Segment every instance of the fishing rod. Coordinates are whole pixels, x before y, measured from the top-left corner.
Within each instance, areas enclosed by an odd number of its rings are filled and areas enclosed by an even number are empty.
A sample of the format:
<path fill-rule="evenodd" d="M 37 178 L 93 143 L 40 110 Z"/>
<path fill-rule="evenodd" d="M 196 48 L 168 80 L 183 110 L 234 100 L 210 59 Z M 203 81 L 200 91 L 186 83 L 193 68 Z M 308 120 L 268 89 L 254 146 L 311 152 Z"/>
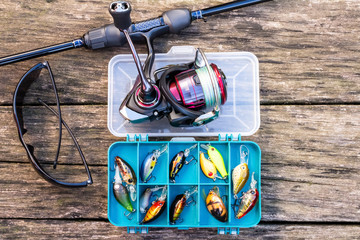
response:
<path fill-rule="evenodd" d="M 174 9 L 164 12 L 160 17 L 134 23 L 130 23 L 127 31 L 132 41 L 141 43 L 145 40 L 148 45 L 152 45 L 152 40 L 157 37 L 167 33 L 178 33 L 183 29 L 189 26 L 191 22 L 200 19 L 205 19 L 206 17 L 244 7 L 268 1 L 270 0 L 239 0 L 220 5 L 203 9 L 201 10 L 191 11 L 186 8 L 182 8 Z M 70 41 L 41 48 L 36 49 L 7 56 L 0 58 L 0 66 L 9 64 L 59 52 L 76 48 L 99 49 L 109 47 L 119 47 L 127 43 L 127 39 L 123 31 L 121 31 L 113 24 L 109 24 L 98 28 L 90 30 L 81 37 Z M 148 57 L 147 61 L 153 61 L 153 52 L 152 48 L 148 48 Z M 151 70 L 145 68 L 145 72 Z M 146 66 L 150 66 L 153 64 L 149 64 Z"/>

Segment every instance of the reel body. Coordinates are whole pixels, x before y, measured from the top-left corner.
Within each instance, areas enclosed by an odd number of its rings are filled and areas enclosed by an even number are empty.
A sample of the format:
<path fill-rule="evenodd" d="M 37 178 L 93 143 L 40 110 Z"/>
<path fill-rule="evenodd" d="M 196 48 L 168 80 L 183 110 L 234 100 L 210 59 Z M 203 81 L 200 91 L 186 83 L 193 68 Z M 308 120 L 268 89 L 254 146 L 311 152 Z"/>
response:
<path fill-rule="evenodd" d="M 150 121 L 159 120 L 166 116 L 172 126 L 179 127 L 183 127 L 200 126 L 212 121 L 219 116 L 220 106 L 226 102 L 227 95 L 226 86 L 226 77 L 218 67 L 214 64 L 209 64 L 203 51 L 198 48 L 194 61 L 186 64 L 176 65 L 170 65 L 155 71 L 155 80 L 151 79 L 150 73 L 154 62 L 155 54 L 152 45 L 152 41 L 157 35 L 161 34 L 161 29 L 152 29 L 145 33 L 141 33 L 141 37 L 145 38 L 148 49 L 148 56 L 143 67 L 130 37 L 131 28 L 129 27 L 131 22 L 130 17 L 131 5 L 127 2 L 119 1 L 110 4 L 109 11 L 114 19 L 115 25 L 125 36 L 129 45 L 139 74 L 133 87 L 122 102 L 119 111 L 124 118 L 132 123 L 140 123 L 146 121 Z M 172 15 L 179 15 L 175 11 Z"/>
<path fill-rule="evenodd" d="M 159 101 L 155 104 L 144 105 L 140 100 L 139 96 L 141 85 L 140 81 L 136 81 L 134 86 L 122 103 L 120 107 L 120 114 L 132 123 L 139 123 L 147 121 L 159 120 L 164 117 L 167 117 L 171 125 L 175 127 L 182 127 L 199 126 L 212 121 L 218 117 L 220 108 L 227 100 L 226 78 L 223 72 L 214 64 L 210 64 L 208 69 L 205 62 L 199 66 L 199 57 L 206 60 L 205 56 L 199 48 L 196 59 L 192 62 L 186 64 L 165 66 L 164 68 L 155 71 L 155 82 L 154 86 L 158 91 L 161 96 Z"/>

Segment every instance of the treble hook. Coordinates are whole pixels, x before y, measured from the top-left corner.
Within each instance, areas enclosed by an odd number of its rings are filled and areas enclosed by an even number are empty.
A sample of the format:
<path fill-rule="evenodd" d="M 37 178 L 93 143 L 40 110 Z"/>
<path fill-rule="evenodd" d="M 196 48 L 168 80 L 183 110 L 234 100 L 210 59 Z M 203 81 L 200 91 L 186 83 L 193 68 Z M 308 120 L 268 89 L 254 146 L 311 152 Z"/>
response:
<path fill-rule="evenodd" d="M 149 179 L 146 181 L 144 181 L 144 183 L 148 183 L 150 180 L 150 179 L 154 178 L 154 181 L 152 182 L 156 181 L 156 177 L 153 175 L 151 175 Z"/>
<path fill-rule="evenodd" d="M 133 211 L 128 213 L 127 215 L 125 210 L 124 215 L 130 222 L 133 218 L 132 215 L 134 213 L 135 213 L 136 210 L 134 208 Z"/>
<path fill-rule="evenodd" d="M 186 203 L 186 206 L 189 206 L 190 203 L 194 203 L 193 206 L 195 206 L 197 202 L 196 202 L 192 196 L 190 198 L 191 200 Z"/>
<path fill-rule="evenodd" d="M 197 161 L 197 159 L 192 155 L 191 154 L 192 159 L 189 161 L 185 161 L 185 165 L 187 165 L 194 160 L 195 160 L 195 165 Z"/>
<path fill-rule="evenodd" d="M 231 204 L 231 206 L 236 216 L 237 211 L 236 208 L 238 205 L 237 204 L 238 198 L 235 198 L 234 204 Z"/>

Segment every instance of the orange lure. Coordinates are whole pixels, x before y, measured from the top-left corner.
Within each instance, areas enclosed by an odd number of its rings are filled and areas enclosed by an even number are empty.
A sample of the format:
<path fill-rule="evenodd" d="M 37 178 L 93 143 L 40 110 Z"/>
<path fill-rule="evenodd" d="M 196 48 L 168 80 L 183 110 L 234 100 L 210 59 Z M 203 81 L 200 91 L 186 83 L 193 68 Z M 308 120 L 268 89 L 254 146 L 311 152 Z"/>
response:
<path fill-rule="evenodd" d="M 141 223 L 142 224 L 148 223 L 152 221 L 153 221 L 159 217 L 164 210 L 165 208 L 166 202 L 164 201 L 158 200 L 150 207 Z"/>
<path fill-rule="evenodd" d="M 143 224 L 151 222 L 158 218 L 162 213 L 165 210 L 166 206 L 167 190 L 166 185 L 163 189 L 161 196 L 156 200 L 154 201 L 152 205 L 147 212 L 144 218 L 140 223 L 141 224 Z"/>

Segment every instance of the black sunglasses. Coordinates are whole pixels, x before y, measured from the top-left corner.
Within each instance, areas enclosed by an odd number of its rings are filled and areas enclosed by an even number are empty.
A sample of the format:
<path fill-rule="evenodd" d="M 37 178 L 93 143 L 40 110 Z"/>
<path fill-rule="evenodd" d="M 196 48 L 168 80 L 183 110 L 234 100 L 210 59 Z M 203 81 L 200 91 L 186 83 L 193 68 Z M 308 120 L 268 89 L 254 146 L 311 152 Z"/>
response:
<path fill-rule="evenodd" d="M 84 187 L 93 183 L 89 168 L 81 149 L 73 133 L 66 123 L 62 118 L 61 113 L 60 103 L 53 75 L 49 64 L 46 60 L 45 62 L 37 64 L 28 71 L 24 75 L 20 80 L 15 89 L 13 99 L 13 112 L 18 132 L 19 138 L 27 153 L 29 159 L 37 173 L 49 182 L 58 185 L 68 187 Z M 56 179 L 46 172 L 34 155 L 34 147 L 31 145 L 26 143 L 24 139 L 24 135 L 27 131 L 24 127 L 23 115 L 22 108 L 25 94 L 33 82 L 39 78 L 41 72 L 44 68 L 48 70 L 50 76 L 52 88 L 55 94 L 57 112 L 42 100 L 38 97 L 38 102 L 49 110 L 57 117 L 59 126 L 59 133 L 57 149 L 53 167 L 56 168 L 61 146 L 62 130 L 62 124 L 65 127 L 72 139 L 79 153 L 85 167 L 88 176 L 88 180 L 81 182 L 71 182 L 61 181 Z"/>

